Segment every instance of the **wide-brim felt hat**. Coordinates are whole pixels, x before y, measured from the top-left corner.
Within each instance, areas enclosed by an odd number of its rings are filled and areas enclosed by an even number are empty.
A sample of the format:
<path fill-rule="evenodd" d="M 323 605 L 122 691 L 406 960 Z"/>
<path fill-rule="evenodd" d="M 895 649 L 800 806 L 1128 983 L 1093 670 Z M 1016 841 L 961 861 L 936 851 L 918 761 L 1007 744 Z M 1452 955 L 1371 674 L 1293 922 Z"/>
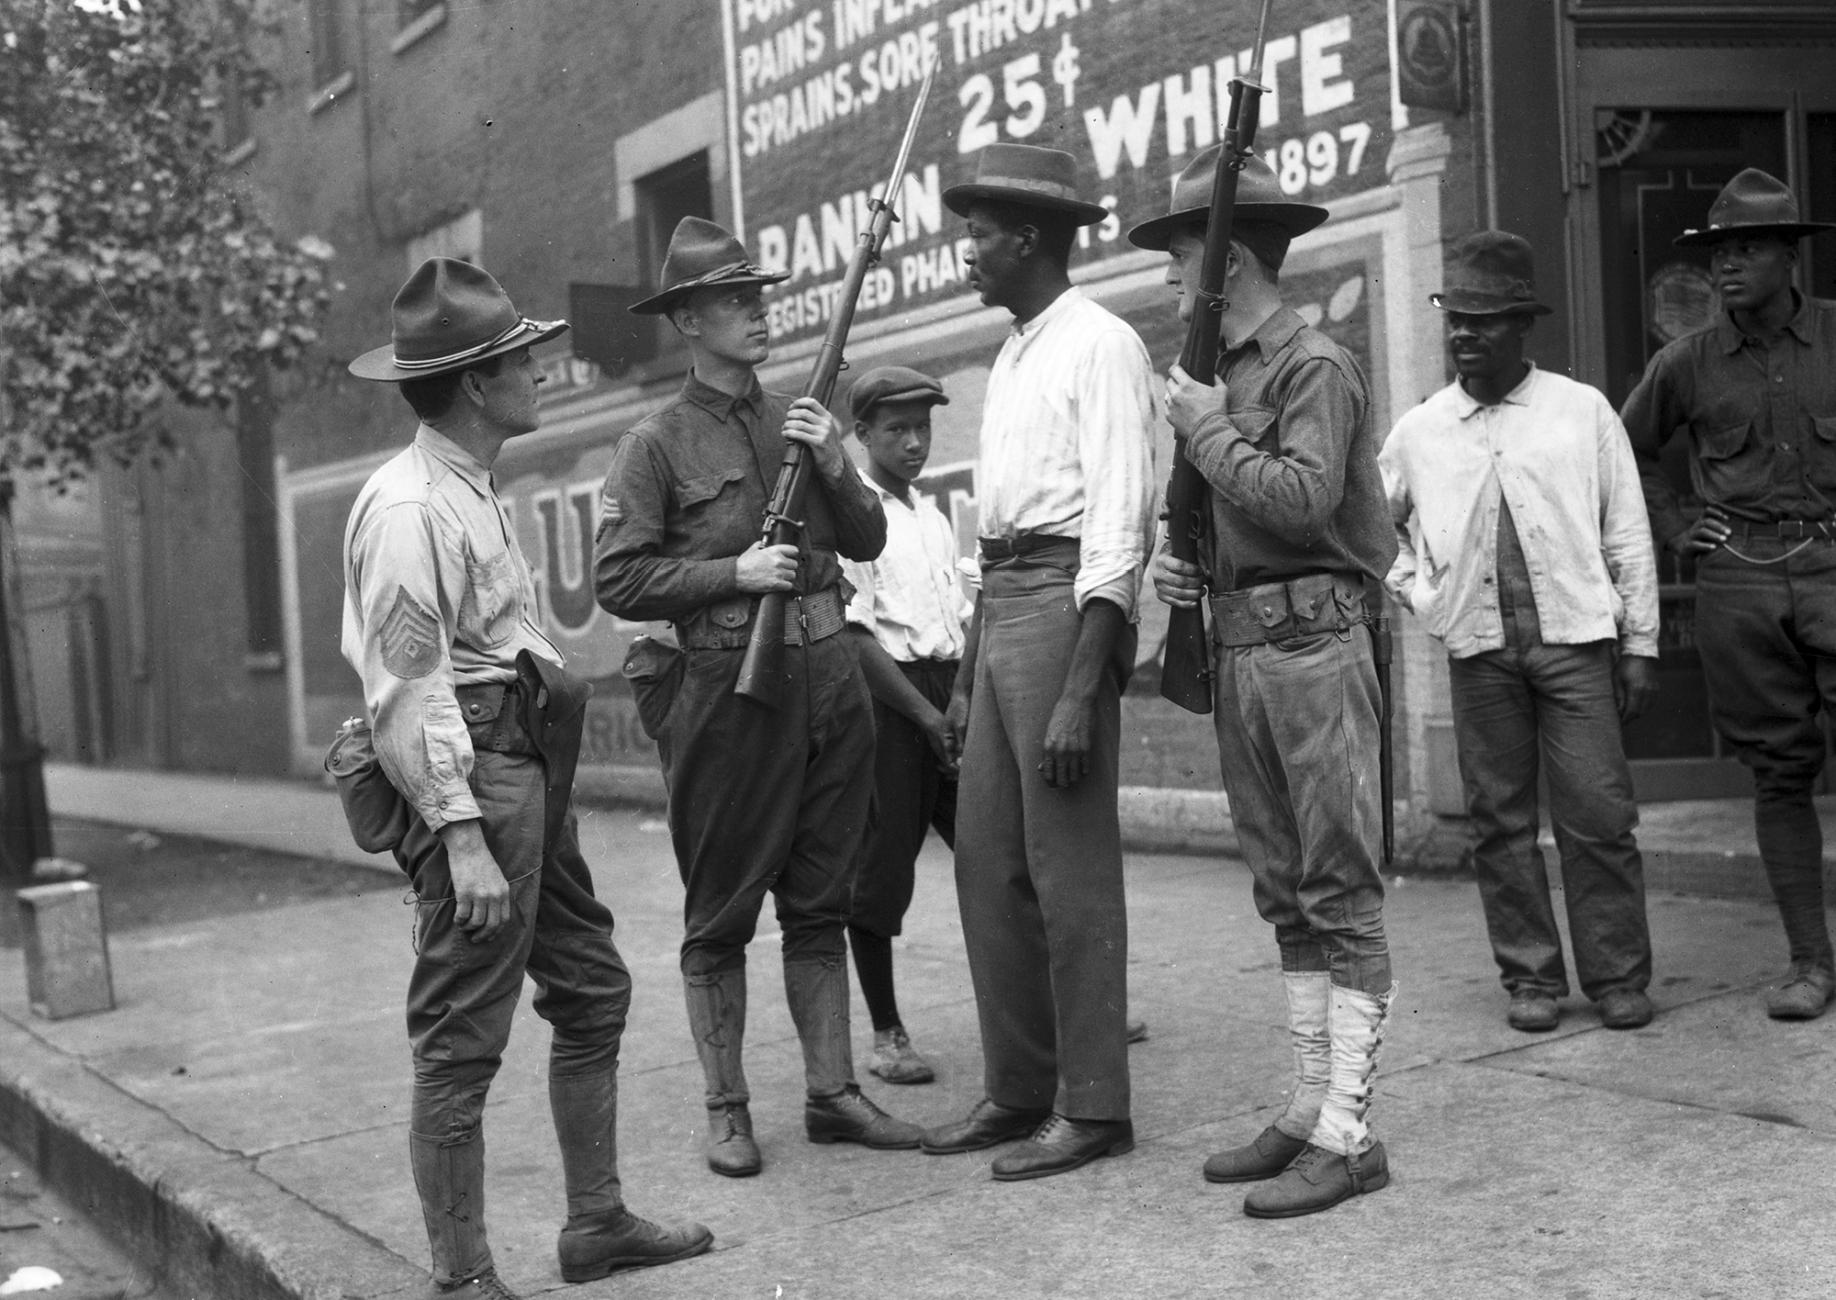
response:
<path fill-rule="evenodd" d="M 1746 235 L 1769 235 L 1792 240 L 1836 228 L 1832 223 L 1802 221 L 1795 195 L 1782 181 L 1756 168 L 1743 169 L 1723 187 L 1711 207 L 1707 227 L 1687 230 L 1672 242 L 1681 247 L 1703 246 Z"/>
<path fill-rule="evenodd" d="M 940 381 L 918 370 L 898 365 L 888 365 L 871 369 L 852 384 L 849 396 L 851 416 L 862 421 L 876 405 L 892 402 L 925 402 L 931 405 L 949 404 Z"/>
<path fill-rule="evenodd" d="M 394 382 L 423 378 L 471 367 L 494 356 L 555 338 L 569 327 L 565 320 L 537 321 L 521 315 L 496 280 L 481 268 L 457 259 L 436 257 L 421 263 L 398 292 L 392 304 L 392 342 L 360 355 L 347 366 L 353 376 L 371 381 Z"/>
<path fill-rule="evenodd" d="M 1214 146 L 1199 153 L 1180 174 L 1174 184 L 1169 213 L 1138 224 L 1127 232 L 1129 241 L 1138 247 L 1158 251 L 1168 251 L 1172 238 L 1192 225 L 1208 221 L 1221 146 Z M 1274 172 L 1260 156 L 1250 157 L 1239 176 L 1234 221 L 1243 223 L 1264 222 L 1282 227 L 1291 239 L 1314 229 L 1329 219 L 1329 210 L 1315 205 L 1293 202 L 1284 195 Z"/>
<path fill-rule="evenodd" d="M 978 157 L 974 180 L 944 189 L 942 202 L 955 214 L 967 217 L 970 207 L 978 201 L 993 201 L 1067 214 L 1080 226 L 1098 223 L 1108 218 L 1108 208 L 1078 198 L 1075 159 L 1068 152 L 1036 146 L 1000 143 L 986 146 Z"/>
<path fill-rule="evenodd" d="M 1530 244 L 1519 235 L 1502 231 L 1481 231 L 1463 238 L 1452 249 L 1446 273 L 1446 285 L 1440 292 L 1429 295 L 1430 303 L 1441 310 L 1466 315 L 1495 315 L 1517 313 L 1539 315 L 1551 313 L 1552 308 L 1538 300 L 1534 284 L 1534 260 Z"/>
<path fill-rule="evenodd" d="M 731 232 L 714 222 L 698 217 L 683 217 L 672 234 L 661 271 L 659 292 L 628 307 L 630 313 L 652 315 L 665 313 L 695 290 L 708 287 L 779 283 L 789 278 L 789 272 L 770 272 L 750 260 L 743 245 Z"/>

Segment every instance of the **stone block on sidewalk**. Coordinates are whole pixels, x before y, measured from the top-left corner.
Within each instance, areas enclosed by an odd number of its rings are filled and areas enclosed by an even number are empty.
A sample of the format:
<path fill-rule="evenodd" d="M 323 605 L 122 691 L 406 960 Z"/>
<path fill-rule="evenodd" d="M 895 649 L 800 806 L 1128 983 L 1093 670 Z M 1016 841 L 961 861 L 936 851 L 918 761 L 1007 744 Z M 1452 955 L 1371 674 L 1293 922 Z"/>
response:
<path fill-rule="evenodd" d="M 34 1013 L 49 1020 L 114 1009 L 114 998 L 100 890 L 88 881 L 72 881 L 17 890 L 26 964 L 28 1000 Z"/>

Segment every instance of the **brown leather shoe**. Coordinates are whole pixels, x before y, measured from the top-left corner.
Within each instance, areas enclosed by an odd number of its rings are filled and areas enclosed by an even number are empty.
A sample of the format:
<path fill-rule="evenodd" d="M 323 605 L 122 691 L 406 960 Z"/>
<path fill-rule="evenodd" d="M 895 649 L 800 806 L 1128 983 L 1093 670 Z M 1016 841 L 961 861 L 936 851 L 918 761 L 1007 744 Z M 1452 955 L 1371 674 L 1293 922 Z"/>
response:
<path fill-rule="evenodd" d="M 712 1171 L 728 1177 L 746 1177 L 758 1174 L 762 1167 L 762 1157 L 755 1141 L 748 1106 L 739 1104 L 709 1110 L 709 1132 L 706 1148 L 707 1164 Z"/>
<path fill-rule="evenodd" d="M 639 1217 L 622 1207 L 607 1214 L 569 1222 L 560 1235 L 558 1249 L 562 1278 L 570 1284 L 604 1278 L 616 1271 L 667 1264 L 701 1254 L 710 1249 L 714 1237 L 709 1229 L 697 1222 L 669 1230 Z"/>
<path fill-rule="evenodd" d="M 1304 1140 L 1295 1138 L 1271 1125 L 1255 1138 L 1252 1143 L 1223 1151 L 1208 1158 L 1203 1167 L 1205 1180 L 1215 1183 L 1228 1183 L 1256 1181 L 1274 1177 L 1285 1169 L 1308 1145 Z"/>
<path fill-rule="evenodd" d="M 1283 1218 L 1300 1216 L 1327 1209 L 1353 1196 L 1378 1190 L 1388 1185 L 1387 1155 L 1380 1141 L 1356 1155 L 1342 1156 L 1311 1144 L 1275 1179 L 1249 1193 L 1244 1204 L 1245 1215 L 1260 1218 Z"/>
<path fill-rule="evenodd" d="M 1818 1018 L 1830 1004 L 1836 993 L 1836 973 L 1813 962 L 1795 961 L 1790 971 L 1778 987 L 1768 993 L 1766 1010 L 1771 1018 L 1783 1020 L 1804 1020 Z"/>
<path fill-rule="evenodd" d="M 892 1117 L 863 1095 L 857 1086 L 850 1085 L 841 1093 L 827 1098 L 806 1098 L 805 1111 L 806 1134 L 812 1143 L 827 1144 L 843 1141 L 858 1143 L 874 1149 L 914 1149 L 920 1145 L 924 1130 L 918 1125 Z"/>
<path fill-rule="evenodd" d="M 1559 1021 L 1559 1009 L 1555 998 L 1545 990 L 1520 988 L 1512 992 L 1506 1020 L 1513 1029 L 1523 1032 L 1546 1032 L 1555 1029 Z"/>
<path fill-rule="evenodd" d="M 999 1181 L 1014 1181 L 1038 1178 L 1074 1170 L 1101 1156 L 1119 1156 L 1134 1150 L 1134 1134 L 1131 1120 L 1078 1120 L 1053 1113 L 1025 1143 L 992 1163 L 993 1177 Z"/>
<path fill-rule="evenodd" d="M 1049 1108 L 1031 1109 L 1008 1108 L 985 1098 L 976 1105 L 965 1119 L 927 1131 L 922 1138 L 922 1149 L 928 1154 L 950 1154 L 976 1151 L 1029 1136 L 1052 1114 Z"/>
<path fill-rule="evenodd" d="M 921 1084 L 934 1081 L 935 1075 L 933 1068 L 914 1048 L 905 1029 L 901 1026 L 894 1026 L 890 1030 L 875 1030 L 872 1056 L 868 1069 L 877 1077 L 888 1083 L 904 1085 Z"/>
<path fill-rule="evenodd" d="M 430 1281 L 423 1295 L 429 1300 L 510 1300 L 520 1300 L 519 1296 L 508 1288 L 497 1275 L 493 1267 L 482 1273 L 458 1283 L 443 1285 Z"/>

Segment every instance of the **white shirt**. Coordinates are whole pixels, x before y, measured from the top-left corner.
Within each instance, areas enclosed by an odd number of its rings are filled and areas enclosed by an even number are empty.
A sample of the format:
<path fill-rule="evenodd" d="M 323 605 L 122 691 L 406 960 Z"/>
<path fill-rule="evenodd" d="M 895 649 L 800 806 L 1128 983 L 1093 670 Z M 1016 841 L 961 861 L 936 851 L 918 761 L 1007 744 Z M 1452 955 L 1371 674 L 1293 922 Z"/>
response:
<path fill-rule="evenodd" d="M 986 390 L 976 485 L 981 536 L 1008 538 L 1031 532 L 1081 539 L 1081 557 L 1073 593 L 1080 611 L 1094 595 L 1113 601 L 1133 620 L 1141 576 L 1152 540 L 1156 508 L 1152 444 L 1158 413 L 1152 366 L 1143 342 L 1125 322 L 1071 287 L 1030 322 L 1013 327 L 992 368 Z"/>
<path fill-rule="evenodd" d="M 1400 549 L 1386 583 L 1457 659 L 1504 647 L 1496 574 L 1500 499 L 1506 500 L 1525 555 L 1543 641 L 1554 645 L 1617 639 L 1627 655 L 1657 656 L 1658 590 L 1653 544 L 1634 458 L 1624 428 L 1604 396 L 1594 388 L 1535 368 L 1498 405 L 1479 404 L 1456 381 L 1401 417 L 1378 456 Z"/>
<path fill-rule="evenodd" d="M 956 574 L 957 548 L 952 526 L 930 497 L 913 490 L 904 501 L 863 474 L 865 481 L 879 495 L 888 525 L 885 548 L 873 562 L 842 559 L 843 576 L 857 589 L 846 610 L 849 622 L 869 629 L 882 648 L 897 662 L 961 659 L 965 646 L 964 620 L 971 612 L 962 595 Z"/>

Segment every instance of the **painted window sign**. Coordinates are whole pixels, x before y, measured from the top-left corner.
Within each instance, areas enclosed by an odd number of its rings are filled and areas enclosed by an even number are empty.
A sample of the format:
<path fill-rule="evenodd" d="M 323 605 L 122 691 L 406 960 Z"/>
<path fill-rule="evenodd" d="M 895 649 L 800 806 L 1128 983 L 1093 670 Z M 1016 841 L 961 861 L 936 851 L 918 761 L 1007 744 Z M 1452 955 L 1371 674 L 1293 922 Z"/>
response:
<path fill-rule="evenodd" d="M 781 343 L 816 333 L 827 322 L 869 201 L 884 179 L 928 60 L 940 68 L 897 209 L 901 218 L 857 305 L 861 318 L 918 307 L 960 291 L 963 224 L 941 204 L 943 189 L 971 178 L 980 149 L 1002 141 L 1062 148 L 1078 159 L 1081 190 L 1111 209 L 1111 219 L 1082 233 L 1081 261 L 1132 251 L 1122 234 L 1129 225 L 1163 211 L 1170 180 L 1194 153 L 1216 142 L 1228 112 L 1228 84 L 1249 57 L 1258 3 L 1245 0 L 724 0 L 736 214 L 756 257 L 792 277 L 770 296 L 774 334 Z M 1392 115 L 1387 0 L 1286 0 L 1274 6 L 1265 52 L 1258 146 L 1289 196 L 1322 202 L 1383 184 Z"/>

